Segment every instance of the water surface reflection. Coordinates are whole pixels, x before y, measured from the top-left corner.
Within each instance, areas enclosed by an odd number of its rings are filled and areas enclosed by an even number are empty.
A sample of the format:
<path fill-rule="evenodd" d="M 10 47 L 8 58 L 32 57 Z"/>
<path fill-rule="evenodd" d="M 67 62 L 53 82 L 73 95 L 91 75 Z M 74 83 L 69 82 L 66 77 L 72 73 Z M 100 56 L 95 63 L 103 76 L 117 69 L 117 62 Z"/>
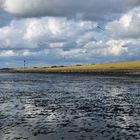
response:
<path fill-rule="evenodd" d="M 94 140 L 92 139 L 101 140 L 110 140 L 131 139 L 133 140 L 140 139 L 140 121 L 139 117 L 140 113 L 140 78 L 124 77 L 102 77 L 91 75 L 79 75 L 43 74 L 0 74 L 0 140 L 64 140 Z"/>

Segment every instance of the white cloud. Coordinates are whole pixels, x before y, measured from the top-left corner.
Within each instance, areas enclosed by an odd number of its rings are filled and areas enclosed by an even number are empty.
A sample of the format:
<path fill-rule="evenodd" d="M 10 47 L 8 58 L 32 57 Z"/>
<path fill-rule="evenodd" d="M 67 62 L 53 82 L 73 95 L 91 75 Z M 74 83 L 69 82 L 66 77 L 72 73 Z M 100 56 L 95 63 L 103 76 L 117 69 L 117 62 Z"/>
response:
<path fill-rule="evenodd" d="M 108 48 L 110 53 L 113 55 L 118 56 L 119 56 L 123 53 L 128 52 L 128 49 L 125 47 L 118 46 L 114 46 L 109 48 Z"/>
<path fill-rule="evenodd" d="M 33 17 L 48 16 L 71 17 L 80 15 L 87 19 L 97 20 L 102 19 L 106 20 L 112 17 L 112 14 L 117 14 L 129 9 L 137 5 L 140 5 L 139 0 L 112 0 L 103 0 L 105 1 L 99 0 L 78 0 L 74 1 L 70 0 L 3 0 L 3 8 L 8 12 L 13 14 L 17 16 L 28 17 Z"/>
<path fill-rule="evenodd" d="M 102 48 L 103 45 L 104 47 L 104 42 L 101 40 L 97 41 L 91 41 L 85 44 L 84 48 L 89 49 L 93 49 Z"/>
<path fill-rule="evenodd" d="M 63 42 L 53 42 L 55 43 L 51 43 L 49 44 L 50 48 L 62 48 L 63 47 L 65 43 Z"/>
<path fill-rule="evenodd" d="M 74 49 L 67 51 L 60 50 L 58 51 L 60 56 L 61 56 L 68 59 L 69 58 L 73 58 L 71 59 L 77 58 L 78 59 L 83 58 L 84 54 L 85 56 L 85 51 L 87 50 L 83 49 L 77 48 L 79 49 Z"/>
<path fill-rule="evenodd" d="M 16 56 L 16 53 L 13 52 L 13 50 L 6 50 L 8 51 L 4 51 L 0 52 L 0 57 L 11 57 Z"/>
<path fill-rule="evenodd" d="M 50 43 L 50 47 L 58 45 L 59 47 L 64 45 L 66 41 L 68 42 L 70 41 L 71 42 L 75 41 L 77 37 L 83 33 L 87 32 L 89 30 L 94 30 L 95 28 L 95 24 L 97 23 L 86 21 L 82 21 L 80 20 L 76 22 L 72 20 L 67 20 L 64 18 L 54 19 L 56 18 L 44 18 L 38 19 L 32 18 L 34 19 L 17 20 L 13 20 L 10 25 L 0 28 L 0 47 L 3 48 L 40 48 L 41 46 L 48 47 Z"/>
<path fill-rule="evenodd" d="M 140 7 L 135 9 L 134 9 L 129 12 L 125 14 L 118 20 L 116 20 L 107 24 L 106 28 L 108 32 L 112 37 L 121 38 L 139 38 L 140 36 Z"/>
<path fill-rule="evenodd" d="M 9 20 L 0 24 L 0 54 L 1 60 L 13 57 L 14 61 L 18 61 L 22 59 L 29 59 L 32 61 L 38 61 L 37 65 L 41 63 L 43 64 L 47 63 L 51 64 L 62 64 L 91 63 L 98 63 L 116 61 L 139 60 L 140 56 L 139 51 L 140 53 L 140 7 L 135 8 L 125 13 L 118 13 L 117 12 L 121 11 L 121 6 L 114 10 L 107 7 L 115 6 L 122 0 L 115 0 L 112 5 L 112 0 L 101 1 L 97 1 L 89 0 L 89 5 L 87 1 L 80 0 L 76 1 L 70 1 L 58 0 L 59 4 L 57 1 L 51 0 L 44 1 L 41 12 L 39 10 L 41 6 L 40 2 L 43 0 L 36 1 L 31 0 L 27 2 L 29 5 L 24 4 L 25 0 L 18 0 L 15 6 L 12 2 L 17 0 L 8 0 L 6 1 L 12 5 L 9 5 L 7 10 L 11 12 L 10 10 L 15 10 L 15 14 L 25 16 L 44 16 L 48 15 L 59 16 L 66 16 L 66 17 L 52 17 L 32 18 L 18 18 L 12 19 L 9 23 Z M 139 1 L 124 0 L 122 6 L 125 2 L 125 6 L 128 10 L 136 6 L 136 4 L 139 4 Z M 111 16 L 111 21 L 103 21 L 103 19 Z M 97 28 L 98 25 L 104 28 L 107 30 L 103 31 Z M 79 13 L 80 11 L 79 18 L 71 18 L 75 15 Z M 37 8 L 35 12 L 32 7 L 31 3 L 34 3 L 33 7 Z M 115 11 L 118 14 L 119 19 L 114 15 Z M 62 5 L 62 11 L 57 11 Z M 80 15 L 84 15 L 84 19 L 81 19 Z M 71 6 L 71 11 L 69 11 L 68 7 L 70 8 Z M 109 5 L 107 5 L 109 1 L 111 2 Z M 20 7 L 22 2 L 23 7 Z M 56 2 L 59 5 L 55 6 Z M 84 20 L 88 18 L 91 20 Z M 78 3 L 81 2 L 82 6 Z M 45 10 L 43 7 L 47 7 Z M 78 5 L 79 9 L 76 8 Z M 106 3 L 104 6 L 104 1 Z M 54 7 L 57 9 L 52 9 Z M 68 19 L 67 17 L 72 17 Z M 113 11 L 113 14 L 110 12 Z M 46 2 L 48 2 L 46 6 Z M 2 16 L 0 13 L 0 17 Z M 98 23 L 97 18 L 99 21 Z"/>

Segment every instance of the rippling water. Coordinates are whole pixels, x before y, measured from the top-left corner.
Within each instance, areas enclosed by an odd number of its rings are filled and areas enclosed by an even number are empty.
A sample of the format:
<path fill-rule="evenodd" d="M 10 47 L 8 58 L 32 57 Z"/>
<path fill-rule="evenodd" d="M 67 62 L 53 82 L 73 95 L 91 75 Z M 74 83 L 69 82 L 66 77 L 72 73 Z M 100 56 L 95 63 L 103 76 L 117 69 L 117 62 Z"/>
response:
<path fill-rule="evenodd" d="M 54 74 L 8 74 L 1 73 L 0 76 L 0 140 L 130 140 L 140 140 L 140 78 L 124 77 L 102 77 L 90 75 Z"/>

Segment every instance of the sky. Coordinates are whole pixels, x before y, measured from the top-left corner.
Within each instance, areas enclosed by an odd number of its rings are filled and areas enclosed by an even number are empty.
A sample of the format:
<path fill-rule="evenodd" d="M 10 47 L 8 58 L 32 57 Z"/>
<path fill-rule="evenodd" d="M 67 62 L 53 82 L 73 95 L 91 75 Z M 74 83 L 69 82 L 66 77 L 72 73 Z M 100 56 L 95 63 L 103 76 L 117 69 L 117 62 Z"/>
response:
<path fill-rule="evenodd" d="M 28 67 L 38 67 L 60 65 L 94 64 L 101 63 L 106 63 L 128 61 L 140 61 L 140 0 L 71 0 L 0 0 L 0 67 L 23 67 L 23 61 L 26 60 Z"/>

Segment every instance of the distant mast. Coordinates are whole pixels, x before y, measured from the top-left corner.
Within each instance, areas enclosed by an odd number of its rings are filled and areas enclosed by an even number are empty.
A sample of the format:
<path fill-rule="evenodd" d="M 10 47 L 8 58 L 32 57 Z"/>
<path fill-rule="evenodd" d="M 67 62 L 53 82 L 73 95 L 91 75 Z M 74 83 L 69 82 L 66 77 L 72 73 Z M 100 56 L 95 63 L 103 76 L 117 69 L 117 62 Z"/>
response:
<path fill-rule="evenodd" d="M 24 60 L 24 70 L 26 67 L 26 60 Z"/>

